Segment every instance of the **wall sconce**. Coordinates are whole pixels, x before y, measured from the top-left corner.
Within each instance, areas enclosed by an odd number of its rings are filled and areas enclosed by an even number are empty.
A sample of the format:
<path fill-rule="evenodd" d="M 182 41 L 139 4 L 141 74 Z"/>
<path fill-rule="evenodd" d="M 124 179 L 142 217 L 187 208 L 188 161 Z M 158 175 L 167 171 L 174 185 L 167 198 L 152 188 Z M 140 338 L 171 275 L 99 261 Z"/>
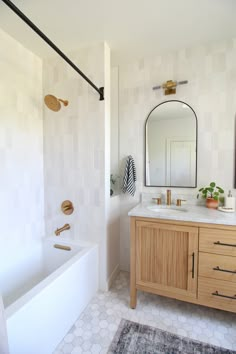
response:
<path fill-rule="evenodd" d="M 178 81 L 169 80 L 167 81 L 161 85 L 153 87 L 153 90 L 157 90 L 158 89 L 163 88 L 165 96 L 166 95 L 174 94 L 176 93 L 176 89 L 177 85 L 181 85 L 189 83 L 188 82 L 187 80 L 176 82 Z"/>

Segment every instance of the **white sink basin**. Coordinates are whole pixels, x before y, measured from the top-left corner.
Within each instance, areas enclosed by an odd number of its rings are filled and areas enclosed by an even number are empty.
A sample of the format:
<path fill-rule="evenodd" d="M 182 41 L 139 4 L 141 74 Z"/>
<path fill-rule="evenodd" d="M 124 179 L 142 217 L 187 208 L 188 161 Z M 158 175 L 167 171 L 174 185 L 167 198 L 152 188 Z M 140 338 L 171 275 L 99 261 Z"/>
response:
<path fill-rule="evenodd" d="M 174 214 L 183 212 L 187 212 L 187 209 L 182 207 L 169 206 L 161 205 L 155 205 L 151 206 L 148 206 L 147 209 L 154 212 L 165 214 Z"/>

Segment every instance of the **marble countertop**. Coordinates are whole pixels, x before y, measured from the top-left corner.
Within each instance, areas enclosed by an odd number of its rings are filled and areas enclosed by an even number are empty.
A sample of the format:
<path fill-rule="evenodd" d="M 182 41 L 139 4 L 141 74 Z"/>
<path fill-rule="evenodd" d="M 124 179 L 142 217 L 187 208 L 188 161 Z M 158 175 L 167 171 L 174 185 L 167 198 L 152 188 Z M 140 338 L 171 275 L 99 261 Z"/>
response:
<path fill-rule="evenodd" d="M 173 220 L 180 221 L 194 222 L 227 225 L 236 226 L 236 212 L 230 213 L 223 212 L 218 210 L 209 209 L 204 206 L 183 205 L 180 207 L 176 207 L 174 204 L 169 207 L 165 206 L 160 206 L 162 212 L 156 212 L 150 208 L 160 207 L 153 203 L 144 202 L 139 204 L 135 207 L 129 211 L 128 216 L 136 216 L 152 218 L 161 219 Z M 171 213 L 169 210 L 166 209 L 171 209 Z"/>

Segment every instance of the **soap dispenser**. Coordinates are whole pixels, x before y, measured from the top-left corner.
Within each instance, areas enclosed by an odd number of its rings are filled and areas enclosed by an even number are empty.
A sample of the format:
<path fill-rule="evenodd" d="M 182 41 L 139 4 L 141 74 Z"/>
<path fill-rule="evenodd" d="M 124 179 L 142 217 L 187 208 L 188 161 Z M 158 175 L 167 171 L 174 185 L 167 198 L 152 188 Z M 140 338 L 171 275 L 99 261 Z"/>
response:
<path fill-rule="evenodd" d="M 234 211 L 235 207 L 235 199 L 232 195 L 231 190 L 229 190 L 228 195 L 229 196 L 225 197 L 225 203 L 224 208 L 231 209 L 233 209 Z"/>

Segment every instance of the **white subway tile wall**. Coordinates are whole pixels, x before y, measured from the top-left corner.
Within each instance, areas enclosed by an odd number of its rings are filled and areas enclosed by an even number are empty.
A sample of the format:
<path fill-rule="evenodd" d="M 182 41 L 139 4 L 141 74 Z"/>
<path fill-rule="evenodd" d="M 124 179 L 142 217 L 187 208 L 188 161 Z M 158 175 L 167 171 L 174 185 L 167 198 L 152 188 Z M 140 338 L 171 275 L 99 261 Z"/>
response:
<path fill-rule="evenodd" d="M 135 61 L 127 64 L 122 64 L 119 68 L 119 109 L 120 131 L 120 157 L 121 161 L 131 154 L 136 162 L 137 172 L 137 191 L 134 199 L 126 194 L 121 197 L 121 269 L 129 270 L 129 219 L 127 215 L 128 211 L 139 202 L 141 193 L 158 193 L 164 188 L 144 187 L 144 138 L 145 122 L 149 113 L 155 106 L 164 101 L 173 99 L 187 102 L 195 110 L 198 120 L 198 187 L 204 186 L 213 180 L 226 189 L 233 189 L 234 167 L 234 152 L 235 148 L 234 133 L 234 126 L 236 110 L 235 106 L 236 98 L 236 39 L 206 44 Z M 162 83 L 169 79 L 178 80 L 189 80 L 188 85 L 177 86 L 177 94 L 170 96 L 164 96 L 162 90 L 153 91 L 152 87 Z M 172 188 L 173 192 L 187 194 L 197 195 L 197 189 L 188 189 L 187 193 L 182 190 Z"/>
<path fill-rule="evenodd" d="M 59 112 L 50 111 L 45 105 L 44 110 L 44 144 L 45 200 L 45 213 L 46 235 L 52 235 L 56 229 L 67 223 L 71 224 L 71 229 L 62 233 L 61 238 L 71 237 L 77 239 L 100 243 L 101 260 L 106 259 L 107 250 L 101 245 L 106 243 L 106 221 L 105 204 L 107 199 L 109 200 L 110 185 L 109 176 L 111 171 L 107 170 L 106 160 L 109 162 L 110 158 L 105 159 L 105 154 L 110 151 L 105 149 L 107 143 L 106 124 L 110 117 L 105 116 L 106 109 L 105 107 L 106 101 L 99 101 L 99 94 L 92 88 L 71 68 L 61 58 L 55 57 L 43 61 L 43 95 L 51 94 L 63 99 L 67 99 L 70 104 L 66 107 L 62 106 Z M 104 85 L 107 72 L 110 68 L 108 48 L 105 44 L 101 43 L 88 48 L 78 50 L 69 54 L 72 61 L 99 87 Z M 60 209 L 61 203 L 67 199 L 71 200 L 74 206 L 74 213 L 69 216 L 63 214 Z M 105 95 L 107 100 L 109 99 L 109 87 L 106 87 Z M 102 277 L 107 277 L 106 269 L 101 268 Z"/>
<path fill-rule="evenodd" d="M 36 56 L 7 34 L 0 29 L 1 56 L 0 75 L 0 121 L 1 125 L 0 134 L 0 159 L 1 163 L 0 186 L 1 203 L 0 204 L 1 225 L 0 242 L 5 246 L 0 248 L 0 256 L 2 267 L 9 265 L 9 258 L 19 255 L 19 249 L 25 248 L 30 243 L 41 238 L 44 234 L 44 186 L 43 163 L 43 130 L 42 107 L 42 61 Z"/>

